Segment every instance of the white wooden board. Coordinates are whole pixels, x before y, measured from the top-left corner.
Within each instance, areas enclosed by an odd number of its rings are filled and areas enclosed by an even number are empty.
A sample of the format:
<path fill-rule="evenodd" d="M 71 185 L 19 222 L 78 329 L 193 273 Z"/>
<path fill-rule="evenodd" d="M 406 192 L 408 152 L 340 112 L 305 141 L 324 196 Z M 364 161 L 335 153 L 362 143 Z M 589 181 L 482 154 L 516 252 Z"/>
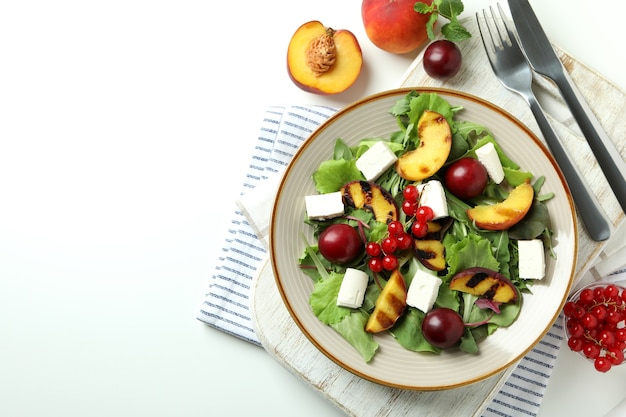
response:
<path fill-rule="evenodd" d="M 255 329 L 264 347 L 276 360 L 349 415 L 366 417 L 398 415 L 419 415 L 423 417 L 447 415 L 478 416 L 493 397 L 512 369 L 470 386 L 446 391 L 418 392 L 385 387 L 362 379 L 341 368 L 318 351 L 301 332 L 282 303 L 270 266 L 266 264 L 260 271 L 253 288 L 252 309 Z M 541 135 L 533 116 L 522 99 L 504 88 L 493 75 L 475 27 L 468 22 L 474 36 L 461 45 L 464 58 L 463 70 L 447 83 L 432 79 L 423 72 L 420 54 L 397 85 L 404 87 L 441 87 L 459 90 L 481 97 L 505 109 Z M 537 92 L 544 107 L 550 114 L 554 127 L 598 198 L 614 226 L 620 225 L 625 216 L 589 148 L 554 87 L 547 81 L 540 78 L 537 82 Z M 626 108 L 626 94 L 581 63 L 557 48 L 563 63 L 600 120 L 608 134 L 615 142 L 622 156 L 626 156 L 626 126 L 620 113 Z M 579 250 L 577 266 L 577 281 L 590 268 L 605 244 L 590 240 L 579 221 Z"/>

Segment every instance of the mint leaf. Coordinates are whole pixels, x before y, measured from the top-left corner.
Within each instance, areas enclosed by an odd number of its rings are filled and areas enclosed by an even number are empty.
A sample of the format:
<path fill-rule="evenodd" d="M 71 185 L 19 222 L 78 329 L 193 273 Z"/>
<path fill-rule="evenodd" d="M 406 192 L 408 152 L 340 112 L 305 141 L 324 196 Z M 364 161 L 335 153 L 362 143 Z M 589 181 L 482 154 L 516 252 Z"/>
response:
<path fill-rule="evenodd" d="M 469 38 L 472 36 L 462 24 L 456 20 L 450 22 L 443 25 L 441 29 L 442 35 L 447 39 L 453 42 L 458 42 Z"/>
<path fill-rule="evenodd" d="M 437 8 L 440 15 L 452 21 L 457 20 L 457 16 L 461 14 L 464 10 L 464 6 L 461 0 L 442 0 Z"/>
<path fill-rule="evenodd" d="M 458 42 L 469 38 L 473 35 L 458 21 L 458 16 L 464 12 L 464 6 L 462 0 L 433 0 L 430 5 L 418 0 L 414 5 L 414 11 L 421 14 L 431 14 L 426 24 L 426 30 L 429 40 L 436 40 L 434 28 L 437 21 L 440 16 L 449 20 L 449 22 L 443 25 L 441 29 L 442 37 L 453 42 Z"/>

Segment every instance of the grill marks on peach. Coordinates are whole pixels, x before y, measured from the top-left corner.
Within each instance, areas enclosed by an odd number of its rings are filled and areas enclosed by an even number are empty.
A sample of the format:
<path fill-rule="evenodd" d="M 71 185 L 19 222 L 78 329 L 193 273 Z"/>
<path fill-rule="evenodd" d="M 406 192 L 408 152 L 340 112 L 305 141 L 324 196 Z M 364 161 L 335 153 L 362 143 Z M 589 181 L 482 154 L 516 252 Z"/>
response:
<path fill-rule="evenodd" d="M 504 303 L 511 302 L 516 302 L 518 298 L 518 291 L 512 282 L 502 274 L 496 271 L 487 268 L 477 267 L 473 267 L 455 274 L 450 283 L 450 289 L 471 294 L 498 302 Z"/>
<path fill-rule="evenodd" d="M 367 210 L 373 213 L 376 220 L 385 224 L 398 219 L 398 208 L 393 197 L 389 192 L 373 182 L 363 181 L 358 180 L 347 183 L 340 189 L 344 203 L 348 207 Z"/>
<path fill-rule="evenodd" d="M 407 288 L 404 278 L 398 270 L 394 270 L 378 297 L 375 303 L 375 307 L 366 324 L 365 331 L 372 333 L 378 333 L 391 328 L 403 313 L 406 307 Z"/>

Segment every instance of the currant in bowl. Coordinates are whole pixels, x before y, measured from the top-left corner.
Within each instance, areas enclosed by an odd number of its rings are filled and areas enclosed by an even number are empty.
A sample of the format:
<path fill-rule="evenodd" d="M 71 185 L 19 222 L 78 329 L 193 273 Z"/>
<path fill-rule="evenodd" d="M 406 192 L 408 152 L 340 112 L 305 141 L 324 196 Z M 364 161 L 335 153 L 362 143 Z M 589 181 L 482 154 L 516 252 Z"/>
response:
<path fill-rule="evenodd" d="M 570 296 L 563 309 L 563 323 L 568 347 L 575 352 L 592 363 L 598 372 L 608 372 L 613 366 L 622 365 L 626 351 L 626 288 L 612 283 L 597 282 L 583 287 Z"/>

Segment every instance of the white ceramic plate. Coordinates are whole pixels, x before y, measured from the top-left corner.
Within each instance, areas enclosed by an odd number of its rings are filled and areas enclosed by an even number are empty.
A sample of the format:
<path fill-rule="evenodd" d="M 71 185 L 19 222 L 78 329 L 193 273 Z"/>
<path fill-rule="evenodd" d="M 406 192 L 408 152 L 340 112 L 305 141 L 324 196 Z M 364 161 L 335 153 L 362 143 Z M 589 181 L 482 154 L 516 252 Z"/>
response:
<path fill-rule="evenodd" d="M 303 252 L 304 244 L 301 237 L 303 232 L 309 241 L 313 241 L 311 230 L 303 221 L 305 217 L 304 196 L 316 193 L 311 176 L 322 161 L 331 158 L 335 141 L 340 136 L 348 145 L 355 145 L 361 138 L 376 137 L 388 138 L 391 133 L 398 130 L 395 118 L 389 112 L 392 106 L 413 89 L 396 89 L 366 98 L 343 109 L 318 128 L 302 145 L 287 168 L 280 185 L 272 215 L 270 235 L 270 251 L 273 271 L 282 299 L 295 322 L 311 342 L 326 356 L 345 369 L 364 378 L 388 386 L 417 390 L 439 390 L 462 386 L 482 380 L 503 370 L 523 357 L 547 332 L 557 317 L 569 293 L 575 270 L 577 247 L 577 230 L 574 207 L 565 181 L 548 151 L 532 132 L 511 115 L 494 105 L 464 93 L 441 89 L 416 90 L 422 92 L 436 92 L 454 105 L 463 106 L 456 119 L 472 121 L 487 126 L 506 153 L 524 169 L 546 177 L 542 192 L 553 191 L 556 197 L 547 203 L 554 231 L 554 247 L 557 258 L 546 257 L 546 277 L 532 287 L 533 295 L 524 294 L 523 306 L 518 320 L 508 328 L 500 328 L 495 333 L 479 343 L 479 354 L 472 355 L 456 350 L 446 351 L 439 355 L 412 352 L 403 348 L 387 333 L 375 336 L 380 347 L 372 361 L 366 363 L 356 350 L 332 329 L 319 321 L 311 311 L 308 300 L 313 288 L 313 282 L 298 269 L 297 260 Z"/>

